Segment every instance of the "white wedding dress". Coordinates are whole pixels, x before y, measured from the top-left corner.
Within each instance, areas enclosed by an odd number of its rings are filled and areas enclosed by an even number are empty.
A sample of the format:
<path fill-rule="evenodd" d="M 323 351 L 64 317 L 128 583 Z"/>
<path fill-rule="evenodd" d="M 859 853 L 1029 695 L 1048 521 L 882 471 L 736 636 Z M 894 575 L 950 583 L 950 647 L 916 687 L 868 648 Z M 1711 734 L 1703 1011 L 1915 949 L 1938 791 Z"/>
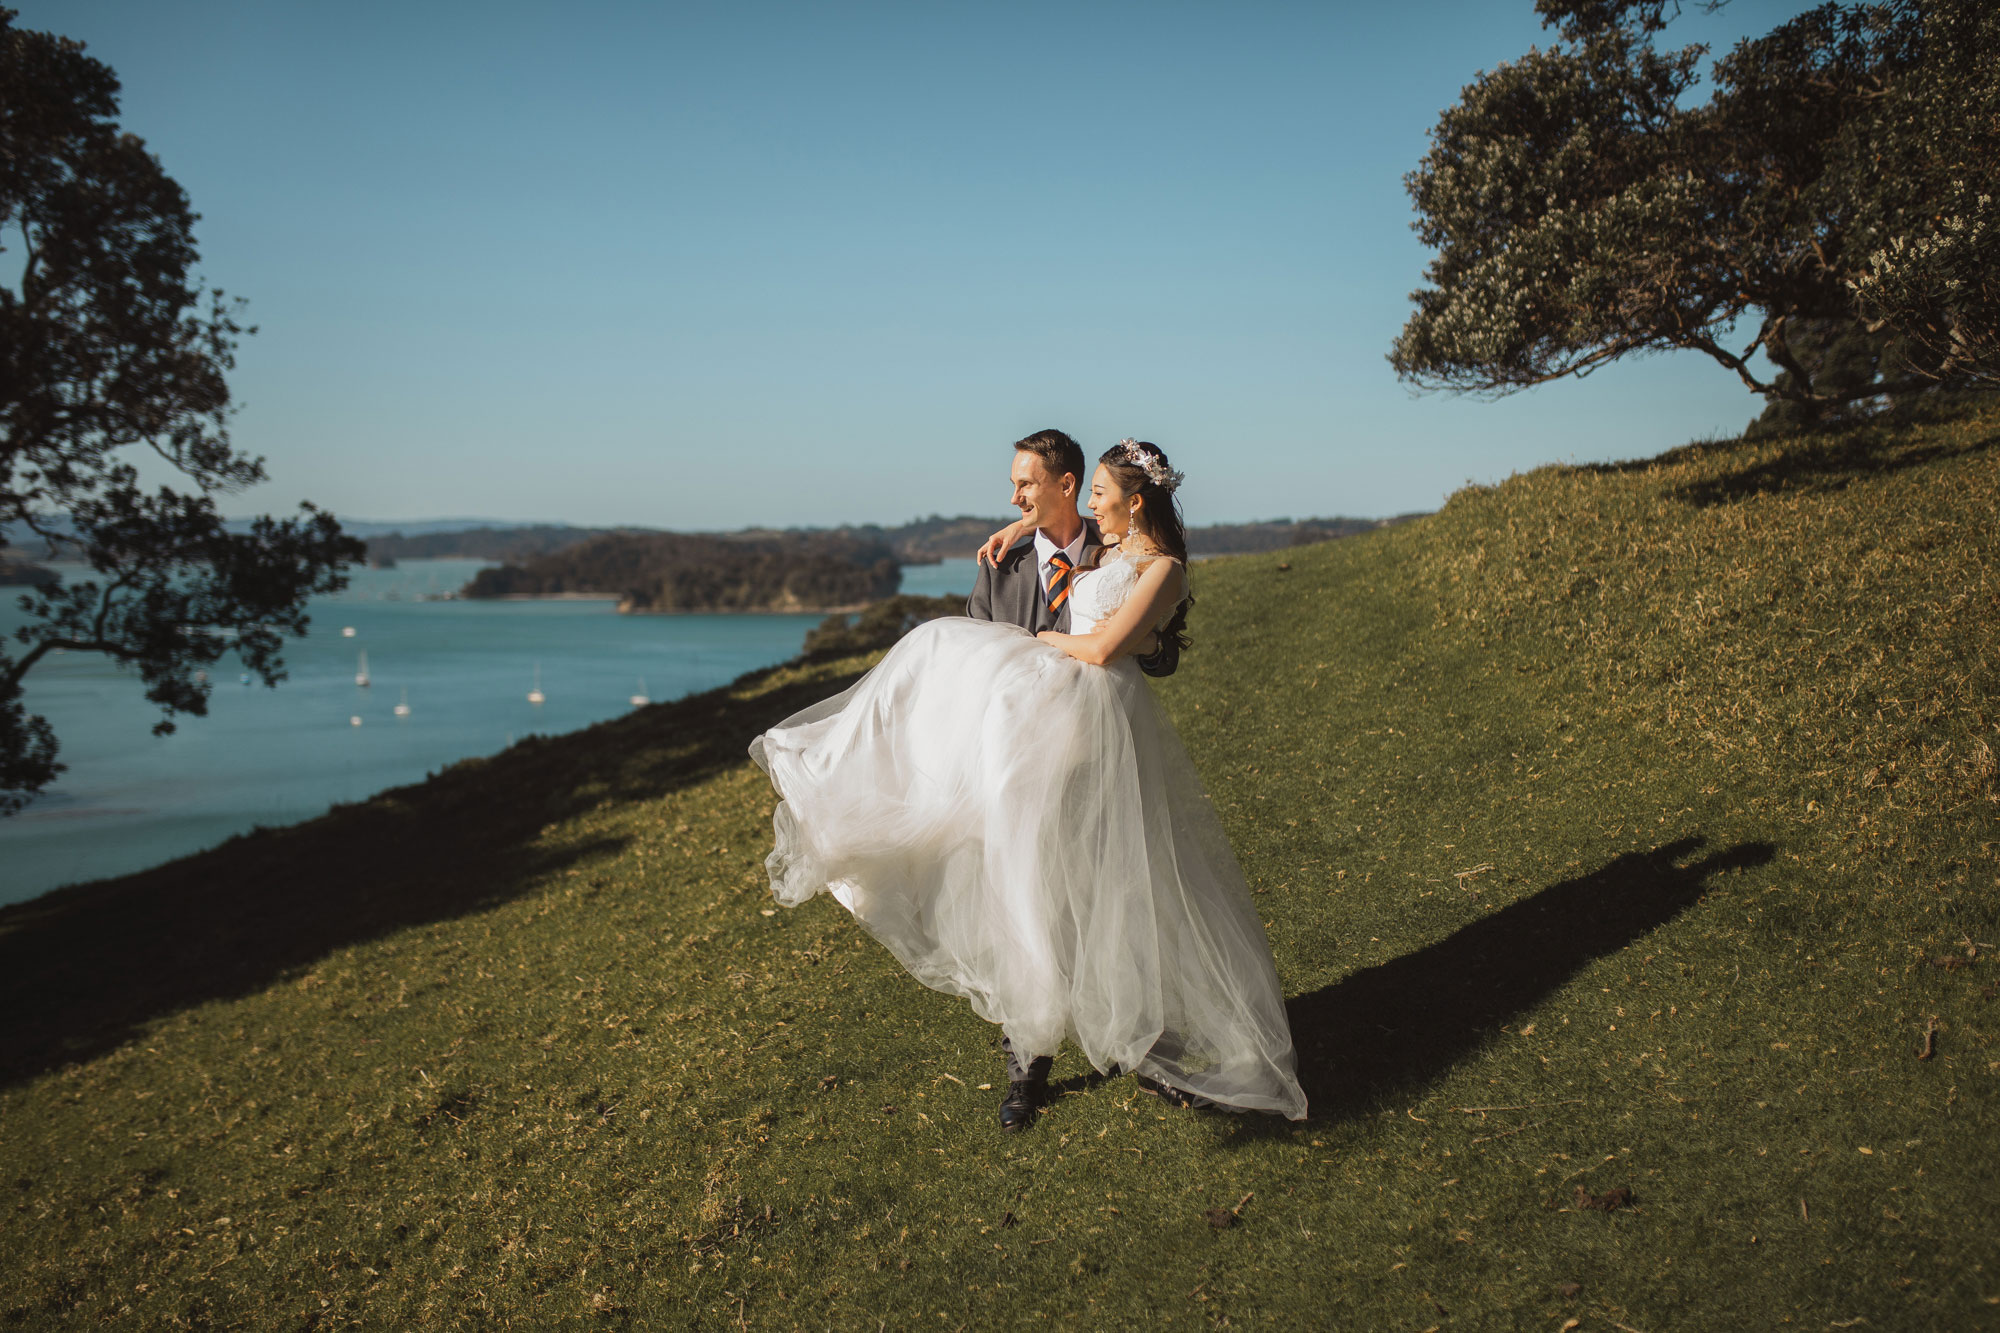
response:
<path fill-rule="evenodd" d="M 1306 1106 L 1272 955 L 1236 860 L 1190 760 L 1132 657 L 1106 667 L 1082 663 L 1015 625 L 951 617 L 917 626 L 849 690 L 793 716 L 753 741 L 751 754 L 777 787 L 776 847 L 766 860 L 776 900 L 790 907 L 828 890 L 925 985 L 969 999 L 979 1015 L 1000 1025 L 1020 1056 L 1052 1054 L 1071 1037 L 1097 1069 L 1134 1071 L 1235 1108 L 1303 1118 Z M 1137 585 L 1141 562 L 1117 557 L 1074 580 L 1071 630 L 1084 634 L 1113 613 Z"/>

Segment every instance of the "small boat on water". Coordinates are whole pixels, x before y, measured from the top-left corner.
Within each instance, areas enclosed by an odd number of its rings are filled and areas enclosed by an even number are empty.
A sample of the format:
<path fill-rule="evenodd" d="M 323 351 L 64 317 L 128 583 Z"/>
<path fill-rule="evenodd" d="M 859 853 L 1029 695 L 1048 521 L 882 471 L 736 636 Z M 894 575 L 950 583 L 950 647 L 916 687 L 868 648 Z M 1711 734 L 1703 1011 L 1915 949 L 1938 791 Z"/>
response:
<path fill-rule="evenodd" d="M 539 665 L 537 661 L 534 671 L 534 685 L 527 697 L 528 702 L 535 705 L 542 705 L 545 701 L 545 696 L 541 688 L 539 672 Z"/>
<path fill-rule="evenodd" d="M 368 670 L 366 653 L 363 649 L 359 654 L 358 667 L 355 682 L 358 687 L 368 687 L 372 683 Z"/>
<path fill-rule="evenodd" d="M 341 631 L 343 637 L 352 638 L 356 636 L 357 630 L 352 626 L 344 626 Z"/>
<path fill-rule="evenodd" d="M 639 691 L 631 696 L 629 701 L 632 706 L 643 706 L 651 703 L 643 677 L 638 677 Z"/>
<path fill-rule="evenodd" d="M 394 707 L 392 711 L 396 717 L 406 717 L 410 715 L 411 711 L 407 696 L 407 687 L 401 689 L 400 701 Z"/>

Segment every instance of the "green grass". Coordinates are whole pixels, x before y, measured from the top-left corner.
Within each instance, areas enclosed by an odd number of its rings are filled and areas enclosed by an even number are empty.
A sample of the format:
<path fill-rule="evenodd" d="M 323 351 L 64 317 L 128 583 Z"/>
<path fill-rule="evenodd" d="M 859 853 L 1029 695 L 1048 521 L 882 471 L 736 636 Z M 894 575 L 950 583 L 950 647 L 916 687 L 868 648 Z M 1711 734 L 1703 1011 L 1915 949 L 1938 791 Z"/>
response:
<path fill-rule="evenodd" d="M 772 797 L 742 748 L 766 724 L 853 677 L 865 658 L 782 670 L 488 761 L 138 876 L 67 891 L 0 914 L 0 1177 L 8 1188 L 0 1326 L 182 1328 L 1214 1326 L 1365 1329 L 1972 1328 L 2000 1318 L 2000 1047 L 2000 911 L 2000 732 L 2000 411 L 1808 439 L 1700 445 L 1626 468 L 1554 468 L 1461 494 L 1432 519 L 1324 545 L 1203 565 L 1190 654 L 1161 691 L 1223 812 L 1271 932 L 1313 1109 L 1307 1123 L 1172 1112 L 1065 1053 L 1055 1070 L 1065 1094 L 1028 1136 L 996 1130 L 997 1035 L 961 1002 L 917 987 L 829 899 L 770 915 L 761 873 Z M 1633 1191 L 1611 1214 L 1577 1207 L 1576 1189 Z M 1215 1231 L 1203 1213 L 1248 1197 L 1237 1226 Z"/>

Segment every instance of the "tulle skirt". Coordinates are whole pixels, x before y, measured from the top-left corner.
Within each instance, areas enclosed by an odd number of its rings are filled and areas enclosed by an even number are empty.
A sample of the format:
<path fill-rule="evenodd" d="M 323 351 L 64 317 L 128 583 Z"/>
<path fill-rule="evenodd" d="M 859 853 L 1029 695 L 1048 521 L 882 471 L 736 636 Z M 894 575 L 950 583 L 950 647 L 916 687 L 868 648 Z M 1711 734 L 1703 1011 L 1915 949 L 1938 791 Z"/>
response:
<path fill-rule="evenodd" d="M 775 897 L 788 907 L 829 891 L 926 986 L 967 998 L 982 1017 L 1000 1025 L 1021 1057 L 1054 1053 L 1067 1036 L 1098 1069 L 1138 1072 L 1232 1107 L 1304 1118 L 1305 1103 L 1271 952 L 1231 849 L 1185 750 L 1131 658 L 1105 668 L 1079 662 L 1016 626 L 951 617 L 919 625 L 849 690 L 791 717 L 754 741 L 750 752 L 778 789 L 774 849 L 766 860 Z"/>

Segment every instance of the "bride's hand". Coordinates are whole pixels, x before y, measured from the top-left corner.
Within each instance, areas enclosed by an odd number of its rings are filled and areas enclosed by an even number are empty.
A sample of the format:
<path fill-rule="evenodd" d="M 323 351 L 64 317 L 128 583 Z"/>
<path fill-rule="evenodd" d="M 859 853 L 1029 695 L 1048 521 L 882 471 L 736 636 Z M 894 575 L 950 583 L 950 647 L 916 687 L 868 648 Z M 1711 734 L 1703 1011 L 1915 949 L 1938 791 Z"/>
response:
<path fill-rule="evenodd" d="M 989 537 L 976 553 L 976 559 L 985 563 L 996 565 L 1003 554 L 1028 531 L 1032 530 L 1026 520 L 1018 520 Z"/>

